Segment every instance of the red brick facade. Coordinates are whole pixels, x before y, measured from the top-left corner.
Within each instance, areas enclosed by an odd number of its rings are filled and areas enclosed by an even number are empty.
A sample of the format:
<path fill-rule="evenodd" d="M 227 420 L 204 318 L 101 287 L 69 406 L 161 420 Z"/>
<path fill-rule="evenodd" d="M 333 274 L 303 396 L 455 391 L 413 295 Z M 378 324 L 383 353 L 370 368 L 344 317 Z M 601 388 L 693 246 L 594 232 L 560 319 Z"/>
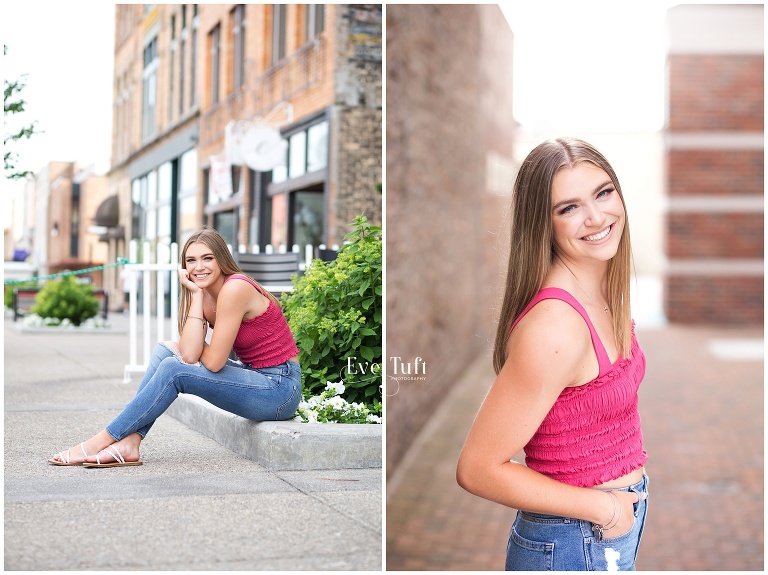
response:
<path fill-rule="evenodd" d="M 668 180 L 670 196 L 716 196 L 725 194 L 754 195 L 762 195 L 764 191 L 763 186 L 764 164 L 762 151 L 752 150 L 699 150 L 670 150 L 668 154 Z"/>
<path fill-rule="evenodd" d="M 762 41 L 762 5 L 681 5 L 669 10 L 668 98 L 667 149 L 668 211 L 666 217 L 666 248 L 668 266 L 665 283 L 665 313 L 670 321 L 684 323 L 763 324 L 763 300 L 764 214 L 762 201 L 763 181 L 764 63 Z"/>
<path fill-rule="evenodd" d="M 670 258 L 679 259 L 704 258 L 748 258 L 763 257 L 763 214 L 759 213 L 669 213 L 668 218 L 667 253 Z"/>
<path fill-rule="evenodd" d="M 670 90 L 669 99 L 670 114 L 669 119 L 669 129 L 675 131 L 762 131 L 764 114 L 763 101 L 763 55 L 683 54 L 674 54 L 669 57 Z"/>

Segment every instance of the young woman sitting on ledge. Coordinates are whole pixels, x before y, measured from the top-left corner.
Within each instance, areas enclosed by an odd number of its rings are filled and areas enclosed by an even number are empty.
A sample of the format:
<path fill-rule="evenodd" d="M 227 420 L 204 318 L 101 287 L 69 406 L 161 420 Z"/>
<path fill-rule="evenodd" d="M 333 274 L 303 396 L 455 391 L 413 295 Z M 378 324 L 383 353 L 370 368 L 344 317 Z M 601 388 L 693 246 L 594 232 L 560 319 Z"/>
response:
<path fill-rule="evenodd" d="M 251 420 L 286 420 L 293 417 L 301 398 L 301 376 L 296 343 L 277 299 L 238 267 L 222 237 L 214 230 L 204 229 L 190 236 L 182 251 L 179 275 L 182 288 L 179 315 L 179 342 L 158 342 L 135 397 L 107 427 L 89 439 L 48 459 L 49 463 L 62 466 L 109 467 L 141 465 L 139 450 L 140 444 L 157 418 L 162 415 L 180 393 L 194 394 L 227 411 Z M 208 325 L 214 330 L 209 344 L 205 341 Z M 233 349 L 240 361 L 228 359 Z"/>

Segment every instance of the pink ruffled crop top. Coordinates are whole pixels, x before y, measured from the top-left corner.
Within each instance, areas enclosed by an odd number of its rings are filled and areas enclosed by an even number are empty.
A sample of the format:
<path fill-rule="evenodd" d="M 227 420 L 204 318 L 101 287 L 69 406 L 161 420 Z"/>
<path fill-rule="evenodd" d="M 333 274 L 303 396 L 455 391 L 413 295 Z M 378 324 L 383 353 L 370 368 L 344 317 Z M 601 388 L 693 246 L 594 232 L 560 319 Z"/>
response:
<path fill-rule="evenodd" d="M 297 347 L 286 319 L 279 306 L 270 300 L 268 307 L 264 313 L 251 319 L 242 321 L 233 345 L 233 349 L 239 360 L 256 368 L 272 367 L 283 363 L 300 352 Z M 224 281 L 238 279 L 247 281 L 262 293 L 260 286 L 249 277 L 242 274 L 233 274 Z"/>
<path fill-rule="evenodd" d="M 544 288 L 538 293 L 513 324 L 512 329 L 533 306 L 545 299 L 558 299 L 570 304 L 584 319 L 589 328 L 599 364 L 599 376 L 583 386 L 565 388 L 560 395 L 534 435 L 524 449 L 526 466 L 560 482 L 583 487 L 591 487 L 622 476 L 642 466 L 648 458 L 643 443 L 638 405 L 638 389 L 645 373 L 645 357 L 635 337 L 634 321 L 632 325 L 631 359 L 619 358 L 613 365 L 586 311 L 570 293 L 558 288 Z"/>

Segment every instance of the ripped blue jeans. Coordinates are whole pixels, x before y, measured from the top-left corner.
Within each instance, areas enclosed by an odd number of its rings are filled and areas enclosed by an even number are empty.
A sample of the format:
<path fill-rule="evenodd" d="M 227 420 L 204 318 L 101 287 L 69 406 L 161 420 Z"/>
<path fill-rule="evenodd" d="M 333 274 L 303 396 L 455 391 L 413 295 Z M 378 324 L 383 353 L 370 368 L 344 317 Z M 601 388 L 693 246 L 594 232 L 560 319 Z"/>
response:
<path fill-rule="evenodd" d="M 292 418 L 301 400 L 301 371 L 298 363 L 290 361 L 269 368 L 256 368 L 231 360 L 218 372 L 212 372 L 199 363 L 189 364 L 183 362 L 160 342 L 155 348 L 147 369 L 134 398 L 105 429 L 116 441 L 136 432 L 145 438 L 155 420 L 166 411 L 181 392 L 199 396 L 215 406 L 245 418 L 258 421 L 283 420 Z"/>
<path fill-rule="evenodd" d="M 634 505 L 634 525 L 628 533 L 614 538 L 606 537 L 601 541 L 596 538 L 589 521 L 519 511 L 509 536 L 505 569 L 511 571 L 633 571 L 645 523 L 648 497 Z M 639 494 L 648 491 L 648 477 L 644 475 L 641 482 L 615 491 L 634 491 Z"/>

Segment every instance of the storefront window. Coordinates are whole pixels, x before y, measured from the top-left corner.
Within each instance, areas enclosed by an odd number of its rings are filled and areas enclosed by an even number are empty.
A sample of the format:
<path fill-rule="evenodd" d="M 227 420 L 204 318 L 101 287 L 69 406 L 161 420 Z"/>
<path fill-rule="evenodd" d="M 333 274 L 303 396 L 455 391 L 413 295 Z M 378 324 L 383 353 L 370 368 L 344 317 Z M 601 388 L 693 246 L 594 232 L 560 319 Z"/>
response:
<path fill-rule="evenodd" d="M 308 130 L 307 163 L 307 172 L 311 172 L 327 167 L 328 143 L 328 122 L 326 121 L 311 126 Z"/>
<path fill-rule="evenodd" d="M 312 191 L 299 191 L 292 193 L 293 204 L 292 209 L 293 238 L 291 244 L 299 244 L 303 254 L 304 246 L 309 245 L 316 247 L 323 242 L 324 199 L 322 191 L 318 192 Z"/>
<path fill-rule="evenodd" d="M 180 156 L 179 163 L 178 216 L 178 241 L 182 246 L 198 226 L 197 213 L 197 153 L 195 149 L 191 149 Z"/>
<path fill-rule="evenodd" d="M 305 131 L 301 131 L 292 135 L 289 140 L 289 177 L 292 178 L 298 177 L 306 173 L 306 137 L 307 135 Z"/>
<path fill-rule="evenodd" d="M 225 211 L 214 214 L 214 228 L 224 239 L 226 243 L 232 247 L 233 251 L 238 251 L 237 232 L 237 216 L 238 210 L 233 210 L 231 211 Z"/>

